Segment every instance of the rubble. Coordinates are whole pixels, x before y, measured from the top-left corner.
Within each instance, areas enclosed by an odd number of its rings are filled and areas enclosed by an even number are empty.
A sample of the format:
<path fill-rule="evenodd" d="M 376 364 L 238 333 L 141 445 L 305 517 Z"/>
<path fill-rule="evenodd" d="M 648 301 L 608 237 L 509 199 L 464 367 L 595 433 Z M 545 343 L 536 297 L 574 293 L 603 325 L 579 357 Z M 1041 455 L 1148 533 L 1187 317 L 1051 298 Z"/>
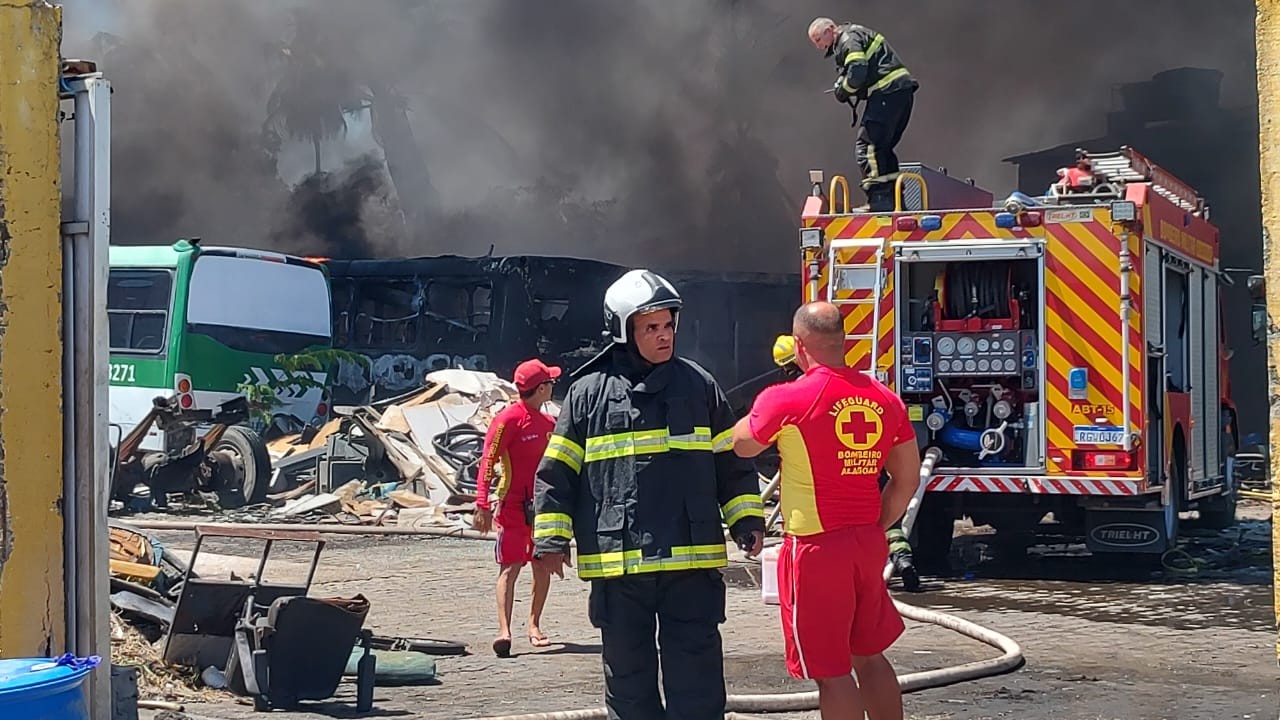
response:
<path fill-rule="evenodd" d="M 428 374 L 420 390 L 376 404 L 333 408 L 337 417 L 321 427 L 268 443 L 274 469 L 272 491 L 266 498 L 275 507 L 264 512 L 275 521 L 288 521 L 410 527 L 467 527 L 474 508 L 476 477 L 484 436 L 495 414 L 519 396 L 514 385 L 491 373 L 449 368 Z"/>
<path fill-rule="evenodd" d="M 110 531 L 112 664 L 137 671 L 140 697 L 154 708 L 175 701 L 215 702 L 228 693 L 253 696 L 255 707 L 291 707 L 299 699 L 330 698 L 343 677 L 354 677 L 361 688 L 358 709 L 368 711 L 373 686 L 435 682 L 435 661 L 426 655 L 464 655 L 466 646 L 452 641 L 377 636 L 362 627 L 370 605 L 363 596 L 316 598 L 309 595 L 325 542 L 316 532 L 237 527 L 231 528 L 197 527 L 195 547 L 188 553 L 166 550 L 154 537 L 115 522 Z M 388 509 L 398 501 L 386 500 L 360 500 L 366 483 L 353 480 L 327 494 L 326 503 L 348 509 L 375 503 Z M 258 558 L 201 553 L 203 540 L 209 537 L 261 545 Z M 426 506 L 405 509 L 425 523 L 448 522 L 440 508 L 414 493 L 399 491 L 399 502 Z M 312 547 L 310 563 L 275 562 L 267 571 L 272 548 L 281 543 L 300 543 Z M 317 627 L 325 627 L 324 642 L 314 643 Z M 288 668 L 307 666 L 306 672 L 296 673 Z M 282 581 L 284 575 L 306 578 Z"/>

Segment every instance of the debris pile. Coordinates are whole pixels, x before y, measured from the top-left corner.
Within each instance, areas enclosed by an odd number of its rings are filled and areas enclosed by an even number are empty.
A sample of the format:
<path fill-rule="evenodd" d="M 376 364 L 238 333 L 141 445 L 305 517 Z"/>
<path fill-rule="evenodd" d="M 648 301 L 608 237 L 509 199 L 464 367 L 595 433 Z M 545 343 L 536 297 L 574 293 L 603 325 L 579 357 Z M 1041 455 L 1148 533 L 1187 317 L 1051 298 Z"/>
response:
<path fill-rule="evenodd" d="M 311 591 L 325 542 L 320 534 L 308 531 L 197 527 L 195 544 L 185 561 L 151 536 L 114 521 L 110 529 L 112 664 L 137 669 L 139 694 L 147 701 L 217 700 L 219 690 L 253 698 L 255 708 L 292 708 L 298 700 L 331 698 L 344 677 L 355 677 L 359 689 L 358 711 L 369 711 L 375 684 L 427 684 L 435 680 L 436 662 L 426 655 L 464 655 L 467 646 L 447 640 L 377 636 L 363 627 L 371 603 L 360 594 L 353 597 L 313 597 Z M 272 550 L 286 544 L 299 545 L 310 563 L 271 564 Z M 234 547 L 259 545 L 258 557 L 209 553 L 206 540 Z M 344 506 L 361 503 L 347 492 Z M 294 673 L 289 668 L 306 666 L 306 673 Z"/>
<path fill-rule="evenodd" d="M 112 665 L 137 668 L 139 698 L 147 700 L 181 701 L 186 700 L 210 701 L 218 695 L 204 686 L 195 668 L 167 664 L 162 657 L 163 641 L 172 624 L 176 601 L 174 596 L 186 571 L 186 565 L 154 538 L 129 527 L 112 521 L 109 532 L 110 600 L 113 612 L 110 620 Z"/>
<path fill-rule="evenodd" d="M 137 668 L 138 674 L 138 693 L 141 700 L 187 701 L 213 702 L 221 698 L 222 694 L 205 686 L 196 668 L 170 665 L 163 662 L 157 643 L 142 627 L 125 619 L 121 613 L 113 613 L 110 620 L 111 634 L 111 661 L 113 665 Z"/>
<path fill-rule="evenodd" d="M 373 405 L 334 408 L 335 418 L 320 428 L 275 440 L 267 446 L 273 463 L 270 522 L 333 522 L 351 525 L 418 527 L 465 527 L 474 508 L 477 472 L 486 431 L 495 414 L 519 396 L 514 386 L 491 373 L 452 369 L 427 374 L 425 386 L 417 391 Z"/>

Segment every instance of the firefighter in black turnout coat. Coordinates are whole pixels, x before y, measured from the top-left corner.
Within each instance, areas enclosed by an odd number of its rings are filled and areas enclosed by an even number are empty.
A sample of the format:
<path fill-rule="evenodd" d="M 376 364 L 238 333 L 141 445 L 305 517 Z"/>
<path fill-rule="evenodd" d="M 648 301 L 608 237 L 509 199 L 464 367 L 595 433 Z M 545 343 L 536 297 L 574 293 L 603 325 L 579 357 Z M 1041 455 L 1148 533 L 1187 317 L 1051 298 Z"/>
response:
<path fill-rule="evenodd" d="M 674 356 L 674 337 L 682 301 L 670 282 L 646 270 L 632 270 L 607 289 L 604 311 L 613 345 L 576 372 L 535 480 L 535 557 L 562 578 L 571 539 L 576 539 L 578 576 L 592 583 L 587 614 L 601 632 L 608 716 L 616 720 L 721 720 L 726 698 L 719 624 L 725 620 L 725 587 L 719 569 L 728 564 L 722 520 L 739 546 L 753 556 L 762 550 L 764 518 L 754 466 L 732 453 L 733 414 L 716 380 L 694 362 Z M 659 656 L 660 645 L 665 710 L 658 689 Z"/>
<path fill-rule="evenodd" d="M 849 23 L 838 25 L 830 18 L 817 18 L 809 26 L 809 39 L 815 47 L 834 59 L 838 74 L 831 92 L 841 104 L 855 100 L 863 102 L 862 121 L 855 144 L 856 157 L 863 175 L 862 186 L 867 195 L 871 212 L 893 211 L 893 186 L 899 170 L 898 159 L 894 150 L 901 139 L 910 119 L 917 83 L 882 34 L 860 25 Z M 853 105 L 854 122 L 857 126 L 857 106 Z"/>

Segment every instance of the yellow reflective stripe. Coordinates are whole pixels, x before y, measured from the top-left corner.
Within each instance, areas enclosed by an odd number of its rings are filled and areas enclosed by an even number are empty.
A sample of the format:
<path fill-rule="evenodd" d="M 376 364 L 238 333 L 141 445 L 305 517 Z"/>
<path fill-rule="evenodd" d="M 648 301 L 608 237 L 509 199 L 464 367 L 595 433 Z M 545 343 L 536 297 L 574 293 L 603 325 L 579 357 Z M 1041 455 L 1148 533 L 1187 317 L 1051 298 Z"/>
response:
<path fill-rule="evenodd" d="M 864 51 L 852 51 L 847 54 L 844 59 L 844 66 L 856 61 L 864 61 L 880 49 L 881 45 L 883 44 L 884 38 L 882 34 L 877 34 Z"/>
<path fill-rule="evenodd" d="M 764 517 L 763 504 L 758 494 L 745 494 L 732 498 L 721 507 L 726 525 L 731 527 L 740 520 L 749 517 Z"/>
<path fill-rule="evenodd" d="M 667 428 L 644 430 L 591 437 L 586 440 L 585 462 L 589 463 L 604 460 L 638 455 L 663 453 L 672 450 L 697 451 L 712 451 L 713 447 L 710 427 L 697 426 L 691 434 L 671 435 Z"/>
<path fill-rule="evenodd" d="M 669 447 L 676 450 L 713 451 L 713 440 L 710 427 L 700 426 L 695 426 L 692 433 L 679 435 L 672 435 L 669 439 Z"/>
<path fill-rule="evenodd" d="M 849 84 L 848 80 L 843 76 L 841 78 L 841 85 L 845 91 L 852 95 L 852 94 L 856 94 L 858 90 Z"/>
<path fill-rule="evenodd" d="M 572 518 L 568 514 L 560 513 L 540 513 L 535 516 L 533 534 L 534 538 L 556 537 L 572 539 L 573 535 L 572 528 Z"/>
<path fill-rule="evenodd" d="M 724 544 L 682 546 L 671 548 L 671 557 L 645 558 L 640 550 L 618 551 L 598 554 L 578 555 L 578 577 L 585 579 L 596 579 L 623 575 L 678 570 L 719 568 L 727 565 L 727 553 Z"/>
<path fill-rule="evenodd" d="M 557 434 L 552 434 L 549 439 L 547 447 L 543 457 L 557 460 L 565 464 L 575 472 L 580 472 L 585 454 L 581 446 L 565 437 Z"/>
<path fill-rule="evenodd" d="M 884 41 L 884 36 L 878 33 L 868 46 L 865 52 L 866 57 L 872 56 L 875 52 L 879 50 Z"/>
<path fill-rule="evenodd" d="M 732 449 L 733 445 L 733 429 L 732 427 L 714 436 L 712 440 L 712 448 L 713 452 L 718 453 L 725 452 Z"/>
<path fill-rule="evenodd" d="M 868 88 L 869 93 L 882 89 L 901 77 L 908 75 L 908 71 L 905 67 L 901 67 L 888 73 L 880 80 Z"/>

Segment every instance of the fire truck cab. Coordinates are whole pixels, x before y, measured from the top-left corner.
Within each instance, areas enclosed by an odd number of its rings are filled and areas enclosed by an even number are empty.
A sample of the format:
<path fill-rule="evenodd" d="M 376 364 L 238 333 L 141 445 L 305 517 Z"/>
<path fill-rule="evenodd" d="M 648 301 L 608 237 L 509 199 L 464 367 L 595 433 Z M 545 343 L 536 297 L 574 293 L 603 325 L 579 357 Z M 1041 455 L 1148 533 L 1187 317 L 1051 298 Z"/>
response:
<path fill-rule="evenodd" d="M 922 449 L 935 446 L 944 453 L 930 478 L 915 526 L 915 558 L 923 567 L 946 568 L 956 518 L 995 527 L 994 549 L 1019 554 L 1046 538 L 1084 538 L 1091 552 L 1162 554 L 1175 545 L 1183 521 L 1223 527 L 1235 521 L 1232 457 L 1238 442 L 1219 299 L 1218 235 L 1204 201 L 1194 190 L 1129 147 L 1118 152 L 1077 154 L 1077 164 L 1039 198 L 1016 193 L 1001 202 L 974 184 L 918 164 L 904 164 L 895 186 L 894 213 L 851 212 L 846 181 L 838 175 L 824 191 L 822 172 L 813 170 L 800 233 L 805 301 L 830 300 L 845 313 L 847 365 L 873 374 L 896 390 L 907 404 Z M 854 451 L 867 439 L 836 429 L 841 440 Z"/>

